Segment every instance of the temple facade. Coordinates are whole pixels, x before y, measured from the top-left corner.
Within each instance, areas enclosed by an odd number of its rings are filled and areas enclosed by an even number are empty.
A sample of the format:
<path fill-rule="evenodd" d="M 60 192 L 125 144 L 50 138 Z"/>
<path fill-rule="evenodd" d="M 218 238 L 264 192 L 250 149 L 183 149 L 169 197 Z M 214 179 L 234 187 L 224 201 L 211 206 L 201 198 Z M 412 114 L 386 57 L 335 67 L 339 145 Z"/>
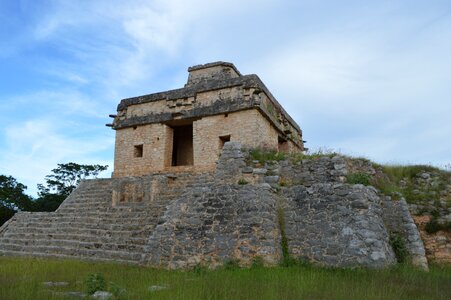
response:
<path fill-rule="evenodd" d="M 257 75 L 242 75 L 232 63 L 222 62 L 215 62 L 188 68 L 188 80 L 183 88 L 125 99 L 118 104 L 117 115 L 109 115 L 115 119 L 110 125 L 116 132 L 115 153 L 113 177 L 138 176 L 160 171 L 202 171 L 214 169 L 225 141 L 236 141 L 249 148 L 260 147 L 285 152 L 304 151 L 301 129 L 276 100 Z"/>

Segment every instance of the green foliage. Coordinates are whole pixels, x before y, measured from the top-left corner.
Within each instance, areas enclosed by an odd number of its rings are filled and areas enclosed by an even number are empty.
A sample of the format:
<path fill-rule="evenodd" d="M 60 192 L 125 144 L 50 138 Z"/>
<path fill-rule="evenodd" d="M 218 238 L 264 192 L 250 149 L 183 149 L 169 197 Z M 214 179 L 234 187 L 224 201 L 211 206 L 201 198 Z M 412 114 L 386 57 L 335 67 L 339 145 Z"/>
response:
<path fill-rule="evenodd" d="M 288 266 L 290 265 L 291 259 L 289 252 L 288 240 L 286 235 L 285 228 L 286 224 L 285 223 L 285 218 L 284 211 L 282 207 L 279 207 L 277 211 L 278 223 L 281 237 L 281 241 L 282 257 L 281 265 Z"/>
<path fill-rule="evenodd" d="M 11 176 L 0 175 L 0 204 L 12 210 L 31 210 L 33 206 L 32 198 L 25 194 L 26 186 L 19 182 Z"/>
<path fill-rule="evenodd" d="M 120 264 L 78 261 L 74 260 L 18 258 L 0 256 L 0 299 L 70 299 L 54 292 L 84 291 L 84 280 L 89 273 L 101 273 L 108 276 L 108 281 L 113 281 L 128 291 L 121 299 L 127 299 L 256 299 L 376 299 L 393 300 L 416 299 L 449 299 L 450 291 L 449 287 L 451 267 L 432 265 L 429 272 L 420 271 L 407 265 L 399 265 L 395 268 L 377 269 L 341 269 L 321 268 L 317 266 L 305 266 L 300 264 L 289 267 L 248 268 L 229 270 L 222 268 L 207 270 L 204 276 L 200 277 L 196 273 L 179 270 L 167 270 Z M 68 286 L 58 287 L 51 290 L 41 283 L 47 281 L 68 281 Z M 156 292 L 149 292 L 150 285 L 166 286 L 169 288 Z"/>
<path fill-rule="evenodd" d="M 46 194 L 40 195 L 42 196 L 35 200 L 35 206 L 34 211 L 51 212 L 55 211 L 61 204 L 65 199 L 67 197 L 64 195 L 56 194 L 48 193 L 50 194 Z"/>
<path fill-rule="evenodd" d="M 93 274 L 89 274 L 85 280 L 85 290 L 87 294 L 91 295 L 95 293 L 97 291 L 105 291 L 107 287 L 107 285 L 105 279 L 102 274 L 98 273 L 91 273 Z"/>
<path fill-rule="evenodd" d="M 286 159 L 287 156 L 286 153 L 279 152 L 272 150 L 261 148 L 253 148 L 255 149 L 251 149 L 249 153 L 251 158 L 254 160 L 258 160 L 261 164 L 262 163 L 273 161 L 280 161 Z"/>
<path fill-rule="evenodd" d="M 121 296 L 126 294 L 126 289 L 120 286 L 114 282 L 109 282 L 108 287 L 108 291 L 110 292 L 117 298 Z"/>
<path fill-rule="evenodd" d="M 35 202 L 35 211 L 55 211 L 69 194 L 76 188 L 83 179 L 95 177 L 101 172 L 107 169 L 109 166 L 95 165 L 82 165 L 70 162 L 71 163 L 58 164 L 58 167 L 52 170 L 52 174 L 46 176 L 46 185 L 38 184 L 38 193 L 39 197 Z"/>
<path fill-rule="evenodd" d="M 38 184 L 39 196 L 44 196 L 50 194 L 55 194 L 67 196 L 77 187 L 81 180 L 91 177 L 95 177 L 101 172 L 107 169 L 108 167 L 106 164 L 105 166 L 99 165 L 82 165 L 71 162 L 63 164 L 58 164 L 58 167 L 52 170 L 52 174 L 46 176 L 46 185 Z"/>
<path fill-rule="evenodd" d="M 320 148 L 315 151 L 309 151 L 305 153 L 289 153 L 279 152 L 274 150 L 262 148 L 254 148 L 249 151 L 250 159 L 257 160 L 261 163 L 276 161 L 289 160 L 295 164 L 299 162 L 304 159 L 312 160 L 321 158 L 322 157 L 332 157 L 338 154 L 330 149 Z"/>
<path fill-rule="evenodd" d="M 249 183 L 246 179 L 242 178 L 240 178 L 238 182 L 239 185 L 247 185 Z"/>
<path fill-rule="evenodd" d="M 431 234 L 439 231 L 441 226 L 439 224 L 435 218 L 431 218 L 431 219 L 425 226 L 425 231 Z"/>
<path fill-rule="evenodd" d="M 407 262 L 409 256 L 408 253 L 406 246 L 405 241 L 400 235 L 395 233 L 391 233 L 390 236 L 389 240 L 393 250 L 399 263 L 403 263 Z"/>
<path fill-rule="evenodd" d="M 447 182 L 449 182 L 451 178 L 451 173 L 448 171 L 442 170 L 435 167 L 424 165 L 412 165 L 408 166 L 394 165 L 385 166 L 381 165 L 373 164 L 375 168 L 381 170 L 383 175 L 384 176 L 373 179 L 370 183 L 373 185 L 383 193 L 392 197 L 396 200 L 400 195 L 404 197 L 408 203 L 412 203 L 421 204 L 434 199 L 436 200 L 436 206 L 440 206 L 438 199 L 440 192 L 446 189 Z M 427 172 L 433 175 L 433 178 L 426 184 L 421 184 L 418 182 L 420 173 Z"/>
<path fill-rule="evenodd" d="M 29 211 L 34 209 L 34 204 L 31 197 L 25 194 L 26 186 L 19 182 L 11 176 L 0 175 L 0 226 L 3 224 L 13 216 L 17 210 Z"/>
<path fill-rule="evenodd" d="M 197 264 L 190 270 L 194 273 L 198 275 L 202 275 L 206 273 L 208 270 L 209 269 L 205 266 L 199 263 Z"/>
<path fill-rule="evenodd" d="M 224 263 L 223 268 L 226 270 L 235 270 L 240 269 L 239 263 L 238 261 L 234 259 L 229 259 L 231 260 L 228 260 Z"/>
<path fill-rule="evenodd" d="M 439 231 L 445 231 L 450 232 L 451 230 L 451 222 L 447 222 L 443 224 L 441 224 L 437 221 L 436 217 L 432 217 L 430 221 L 425 225 L 425 231 L 431 234 L 435 233 Z"/>
<path fill-rule="evenodd" d="M 26 186 L 11 176 L 0 175 L 0 226 L 15 214 L 16 210 L 27 211 L 55 211 L 69 194 L 77 187 L 81 180 L 88 178 L 95 177 L 101 172 L 107 169 L 108 166 L 96 165 L 82 165 L 72 162 L 64 164 L 58 164 L 58 168 L 53 169 L 51 174 L 46 176 L 46 185 L 38 184 L 39 196 L 36 200 L 25 194 Z"/>
<path fill-rule="evenodd" d="M 261 256 L 257 256 L 253 258 L 251 268 L 260 268 L 264 267 L 264 261 L 262 257 Z"/>
<path fill-rule="evenodd" d="M 347 175 L 346 178 L 346 182 L 350 184 L 362 184 L 366 186 L 370 185 L 371 180 L 371 176 L 369 174 L 361 172 L 356 172 L 358 173 L 352 173 Z"/>
<path fill-rule="evenodd" d="M 15 210 L 11 209 L 10 207 L 4 206 L 4 205 L 0 203 L 0 226 L 2 225 L 7 221 L 15 214 Z"/>
<path fill-rule="evenodd" d="M 279 185 L 282 187 L 290 186 L 292 184 L 291 180 L 287 179 L 283 177 L 281 177 L 279 181 Z"/>

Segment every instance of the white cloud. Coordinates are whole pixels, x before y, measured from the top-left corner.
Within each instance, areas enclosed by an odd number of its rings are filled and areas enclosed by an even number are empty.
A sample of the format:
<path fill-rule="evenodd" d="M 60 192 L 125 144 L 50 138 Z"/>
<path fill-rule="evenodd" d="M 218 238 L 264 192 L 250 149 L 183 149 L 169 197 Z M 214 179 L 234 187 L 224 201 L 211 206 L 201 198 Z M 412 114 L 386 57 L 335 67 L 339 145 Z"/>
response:
<path fill-rule="evenodd" d="M 71 137 L 64 135 L 64 129 L 57 126 L 58 122 L 54 120 L 33 119 L 22 123 L 18 123 L 5 129 L 5 145 L 0 151 L 0 172 L 3 174 L 11 174 L 21 182 L 28 186 L 28 192 L 34 194 L 36 191 L 36 183 L 43 183 L 46 175 L 50 174 L 51 169 L 55 168 L 58 163 L 65 163 L 70 161 L 79 163 L 94 164 L 107 164 L 112 168 L 112 162 L 104 159 L 98 154 L 106 149 L 110 149 L 114 141 L 110 136 L 91 136 L 88 138 L 82 137 L 78 138 L 71 136 Z"/>

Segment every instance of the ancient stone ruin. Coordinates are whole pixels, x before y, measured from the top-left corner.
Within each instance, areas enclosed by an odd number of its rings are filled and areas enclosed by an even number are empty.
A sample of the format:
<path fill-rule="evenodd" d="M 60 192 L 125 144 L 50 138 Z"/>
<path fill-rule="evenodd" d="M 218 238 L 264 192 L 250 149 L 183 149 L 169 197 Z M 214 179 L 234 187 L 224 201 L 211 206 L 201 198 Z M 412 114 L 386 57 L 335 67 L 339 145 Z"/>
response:
<path fill-rule="evenodd" d="M 200 264 L 214 267 L 234 259 L 242 265 L 250 265 L 257 257 L 269 265 L 275 265 L 288 256 L 330 266 L 349 267 L 386 267 L 397 262 L 389 240 L 390 233 L 396 231 L 404 237 L 414 264 L 427 268 L 423 244 L 405 203 L 382 196 L 371 186 L 345 184 L 349 166 L 344 157 L 336 156 L 279 160 L 256 160 L 252 155 L 252 149 L 288 153 L 300 153 L 305 149 L 301 130 L 256 75 L 242 75 L 231 63 L 217 62 L 189 68 L 188 81 L 184 88 L 121 100 L 111 127 L 116 130 L 115 163 L 112 179 L 84 180 L 54 213 L 35 213 L 19 212 L 0 228 L 0 254 L 75 258 L 132 263 L 168 268 L 188 268 Z"/>
<path fill-rule="evenodd" d="M 187 83 L 184 88 L 121 100 L 111 125 L 116 131 L 115 162 L 114 177 L 147 175 L 151 172 L 162 171 L 187 171 L 214 170 L 224 142 L 235 141 L 250 147 L 261 147 L 288 152 L 303 150 L 302 132 L 299 127 L 285 111 L 256 75 L 241 75 L 232 63 L 217 62 L 188 68 L 189 74 Z"/>

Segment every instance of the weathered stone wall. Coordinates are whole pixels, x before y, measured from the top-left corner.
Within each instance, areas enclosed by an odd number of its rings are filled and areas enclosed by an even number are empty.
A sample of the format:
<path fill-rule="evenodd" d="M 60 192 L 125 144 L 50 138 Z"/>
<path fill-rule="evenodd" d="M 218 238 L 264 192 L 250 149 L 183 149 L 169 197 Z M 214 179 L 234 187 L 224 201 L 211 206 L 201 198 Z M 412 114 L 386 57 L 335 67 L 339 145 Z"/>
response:
<path fill-rule="evenodd" d="M 214 167 L 221 151 L 221 144 L 220 137 L 230 136 L 230 141 L 239 142 L 249 147 L 266 146 L 270 145 L 274 148 L 277 147 L 277 132 L 261 114 L 256 110 L 246 110 L 239 112 L 222 115 L 207 117 L 194 122 L 193 127 L 194 136 L 193 140 L 194 148 L 194 157 L 195 165 L 203 166 L 208 165 Z"/>
<path fill-rule="evenodd" d="M 0 230 L 0 255 L 32 255 L 114 260 L 171 268 L 183 268 L 203 264 L 213 267 L 229 260 L 238 260 L 241 265 L 249 265 L 255 257 L 261 257 L 269 266 L 278 263 L 282 257 L 282 240 L 287 239 L 289 256 L 329 266 L 344 267 L 361 266 L 379 268 L 394 264 L 396 259 L 389 243 L 389 230 L 402 232 L 409 242 L 409 251 L 421 259 L 419 235 L 404 204 L 385 199 L 383 203 L 375 188 L 342 183 L 346 170 L 342 156 L 327 157 L 297 162 L 257 162 L 251 161 L 239 142 L 226 142 L 214 173 L 154 173 L 147 176 L 85 181 L 61 206 L 56 213 L 20 214 Z M 254 180 L 243 180 L 245 176 Z"/>
<path fill-rule="evenodd" d="M 182 268 L 196 265 L 200 263 L 212 267 L 220 265 L 229 260 L 238 260 L 243 265 L 250 265 L 254 257 L 262 257 L 267 264 L 274 264 L 278 262 L 281 256 L 280 243 L 280 235 L 277 222 L 276 205 L 276 200 L 269 187 L 228 185 L 222 184 L 188 189 L 182 196 L 168 206 L 165 214 L 151 235 L 145 249 L 146 253 L 145 262 L 153 266 L 160 266 L 172 268 Z"/>
<path fill-rule="evenodd" d="M 325 265 L 333 266 L 348 267 L 364 266 L 369 267 L 385 267 L 395 262 L 394 254 L 389 243 L 389 237 L 383 223 L 381 201 L 376 192 L 373 188 L 360 185 L 337 184 L 331 183 L 317 183 L 308 187 L 299 185 L 281 190 L 286 201 L 285 214 L 286 234 L 290 252 L 293 256 Z"/>
<path fill-rule="evenodd" d="M 304 159 L 296 163 L 290 163 L 286 161 L 280 163 L 279 172 L 280 177 L 287 181 L 292 185 L 300 185 L 309 186 L 316 183 L 325 182 L 344 182 L 346 178 L 345 177 L 348 172 L 346 166 L 345 159 L 339 155 L 331 157 L 326 156 L 316 159 Z"/>
<path fill-rule="evenodd" d="M 426 224 L 431 221 L 433 217 L 429 215 L 414 215 L 413 218 L 420 231 L 421 238 L 425 246 L 426 256 L 429 261 L 440 264 L 446 264 L 451 265 L 451 232 L 449 232 L 442 230 L 432 234 L 427 232 L 425 229 Z"/>
<path fill-rule="evenodd" d="M 173 131 L 169 126 L 162 124 L 150 124 L 132 128 L 132 127 L 119 130 L 116 131 L 115 153 L 114 164 L 114 172 L 113 177 L 130 176 L 138 176 L 150 174 L 153 171 L 157 171 L 162 170 L 166 167 L 170 166 L 173 140 Z M 134 147 L 142 144 L 142 157 L 135 157 L 135 151 Z"/>
<path fill-rule="evenodd" d="M 263 147 L 277 149 L 278 133 L 261 114 L 258 110 L 246 110 L 228 114 L 206 117 L 193 122 L 193 166 L 202 170 L 214 170 L 221 151 L 221 137 L 230 137 L 230 141 L 237 141 L 248 147 Z M 116 131 L 115 162 L 114 177 L 146 175 L 156 171 L 170 170 L 171 165 L 173 138 L 173 129 L 169 126 L 162 124 L 151 124 L 132 128 L 127 128 Z M 135 157 L 134 147 L 142 144 L 143 150 L 143 157 Z"/>
<path fill-rule="evenodd" d="M 425 253 L 424 245 L 419 232 L 410 213 L 405 199 L 394 201 L 389 197 L 383 195 L 383 209 L 384 213 L 383 216 L 387 229 L 392 233 L 399 234 L 404 239 L 408 253 L 411 259 L 412 264 L 419 267 L 428 270 L 428 265 Z"/>
<path fill-rule="evenodd" d="M 193 85 L 203 81 L 212 80 L 223 80 L 231 78 L 235 78 L 241 76 L 241 75 L 234 65 L 230 63 L 224 63 L 219 64 L 209 64 L 194 66 L 188 69 L 189 73 L 189 77 L 186 86 Z"/>

